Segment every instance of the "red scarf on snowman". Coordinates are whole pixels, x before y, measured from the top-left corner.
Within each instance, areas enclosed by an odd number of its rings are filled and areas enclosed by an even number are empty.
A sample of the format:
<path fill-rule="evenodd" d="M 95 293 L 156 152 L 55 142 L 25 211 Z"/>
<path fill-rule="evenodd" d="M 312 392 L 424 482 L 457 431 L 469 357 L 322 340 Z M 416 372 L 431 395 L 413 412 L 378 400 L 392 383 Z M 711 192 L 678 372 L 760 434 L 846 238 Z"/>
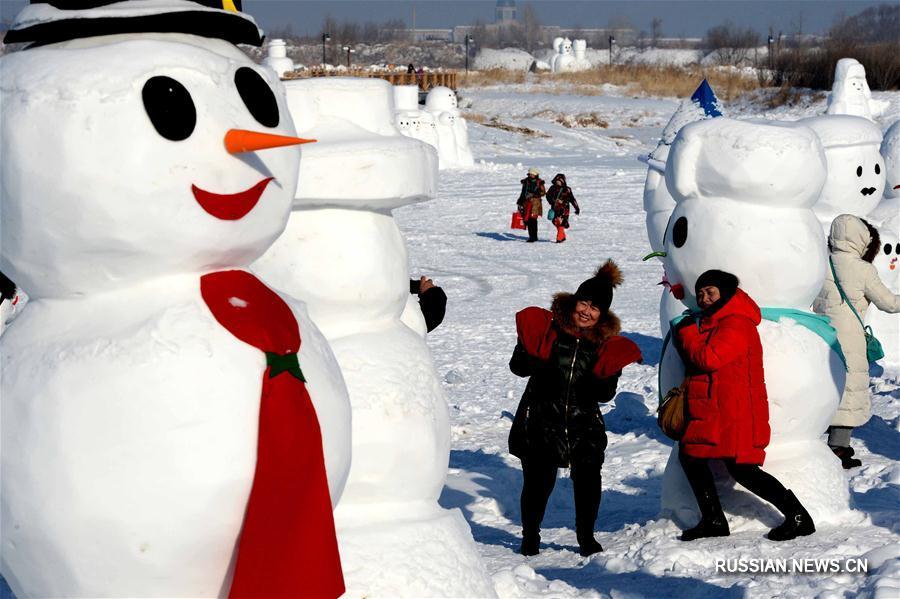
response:
<path fill-rule="evenodd" d="M 275 293 L 247 271 L 231 270 L 201 276 L 201 295 L 217 321 L 238 339 L 264 352 L 267 360 L 260 402 L 258 448 L 256 469 L 237 550 L 237 559 L 229 597 L 298 597 L 335 598 L 345 592 L 327 481 L 320 428 L 297 357 L 301 340 L 298 324 L 289 306 Z"/>

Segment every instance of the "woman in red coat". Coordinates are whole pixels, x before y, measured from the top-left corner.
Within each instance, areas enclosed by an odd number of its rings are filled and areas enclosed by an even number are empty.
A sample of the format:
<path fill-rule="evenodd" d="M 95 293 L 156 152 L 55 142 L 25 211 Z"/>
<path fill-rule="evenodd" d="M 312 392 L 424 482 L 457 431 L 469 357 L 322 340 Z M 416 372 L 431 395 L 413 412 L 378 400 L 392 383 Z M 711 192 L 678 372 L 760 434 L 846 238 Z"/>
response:
<path fill-rule="evenodd" d="M 701 520 L 697 526 L 683 532 L 681 540 L 688 541 L 704 537 L 729 536 L 729 527 L 721 507 L 708 461 L 713 458 L 722 460 L 731 476 L 748 490 L 777 507 L 785 516 L 785 522 L 769 532 L 768 539 L 779 541 L 811 534 L 815 531 L 814 523 L 795 495 L 772 476 L 761 469 L 770 437 L 768 406 L 762 359 L 762 348 L 757 328 L 761 320 L 760 309 L 746 293 L 739 289 L 737 277 L 726 272 L 711 269 L 700 276 L 694 286 L 700 313 L 679 323 L 675 332 L 676 345 L 686 366 L 685 393 L 687 408 L 687 426 L 680 444 L 679 458 L 700 508 Z"/>

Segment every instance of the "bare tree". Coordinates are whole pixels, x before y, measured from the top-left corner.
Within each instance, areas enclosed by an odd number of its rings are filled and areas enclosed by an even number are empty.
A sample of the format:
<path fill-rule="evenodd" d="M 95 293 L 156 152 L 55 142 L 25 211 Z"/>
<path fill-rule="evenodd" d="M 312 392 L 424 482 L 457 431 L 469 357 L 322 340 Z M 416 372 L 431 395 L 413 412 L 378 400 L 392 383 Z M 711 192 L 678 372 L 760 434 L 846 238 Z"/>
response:
<path fill-rule="evenodd" d="M 539 20 L 532 4 L 528 2 L 523 9 L 521 19 L 524 36 L 525 48 L 529 53 L 533 53 L 541 37 L 541 26 Z"/>
<path fill-rule="evenodd" d="M 654 47 L 658 47 L 659 41 L 663 36 L 662 26 L 663 20 L 659 17 L 654 17 L 651 22 L 651 45 Z"/>
<path fill-rule="evenodd" d="M 729 20 L 722 24 L 709 29 L 704 40 L 704 48 L 710 52 L 716 52 L 717 59 L 720 64 L 737 65 L 747 62 L 750 57 L 752 49 L 757 47 L 760 41 L 759 33 L 750 28 L 740 28 Z"/>

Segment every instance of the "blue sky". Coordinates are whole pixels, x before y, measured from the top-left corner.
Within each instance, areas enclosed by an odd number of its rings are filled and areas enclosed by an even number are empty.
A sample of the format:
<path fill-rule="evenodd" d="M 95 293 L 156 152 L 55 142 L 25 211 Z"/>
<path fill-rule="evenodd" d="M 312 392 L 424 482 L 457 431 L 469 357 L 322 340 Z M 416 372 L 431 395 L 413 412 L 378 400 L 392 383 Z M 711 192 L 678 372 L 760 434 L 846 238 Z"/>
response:
<path fill-rule="evenodd" d="M 662 18 L 664 35 L 673 37 L 688 36 L 700 37 L 710 27 L 728 20 L 754 28 L 763 34 L 771 27 L 778 31 L 793 32 L 800 26 L 805 33 L 824 32 L 840 14 L 852 15 L 882 2 L 863 0 L 723 0 L 714 1 L 692 0 L 614 0 L 540 0 L 531 2 L 542 23 L 567 27 L 604 27 L 615 17 L 625 17 L 638 29 L 649 30 L 651 19 L 656 16 Z M 312 34 L 318 31 L 326 14 L 340 20 L 372 21 L 381 22 L 399 17 L 411 25 L 414 10 L 417 27 L 442 28 L 471 23 L 478 19 L 488 23 L 493 20 L 495 0 L 244 0 L 244 9 L 255 16 L 264 29 L 281 28 L 289 24 L 294 32 Z M 24 0 L 0 0 L 0 17 L 10 21 L 25 4 Z M 520 0 L 516 3 L 520 10 L 528 3 Z"/>

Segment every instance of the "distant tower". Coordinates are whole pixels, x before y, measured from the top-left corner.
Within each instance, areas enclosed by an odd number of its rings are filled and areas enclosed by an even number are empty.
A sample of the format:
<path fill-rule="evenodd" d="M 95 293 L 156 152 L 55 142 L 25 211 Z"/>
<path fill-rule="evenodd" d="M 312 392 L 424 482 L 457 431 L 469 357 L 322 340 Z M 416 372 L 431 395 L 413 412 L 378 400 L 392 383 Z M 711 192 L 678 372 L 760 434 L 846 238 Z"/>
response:
<path fill-rule="evenodd" d="M 516 5 L 515 0 L 497 0 L 495 12 L 495 23 L 499 25 L 506 25 L 516 21 Z"/>

